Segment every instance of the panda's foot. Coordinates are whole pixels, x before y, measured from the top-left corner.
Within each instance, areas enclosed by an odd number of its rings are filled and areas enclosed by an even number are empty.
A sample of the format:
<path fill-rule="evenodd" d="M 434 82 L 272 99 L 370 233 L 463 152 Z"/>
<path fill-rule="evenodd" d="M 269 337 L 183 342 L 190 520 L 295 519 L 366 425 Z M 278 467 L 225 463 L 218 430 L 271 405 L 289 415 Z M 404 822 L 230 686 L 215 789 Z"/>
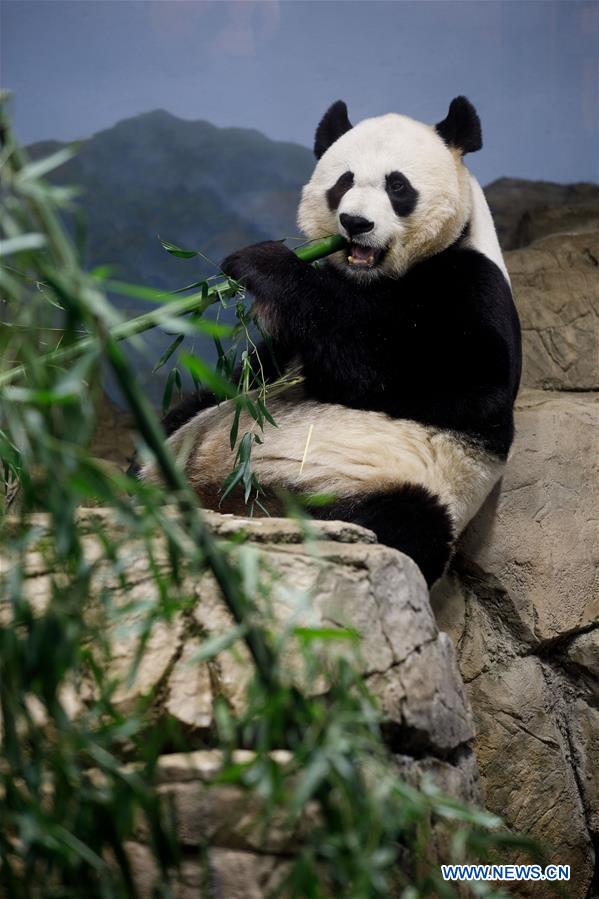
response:
<path fill-rule="evenodd" d="M 315 511 L 315 517 L 330 520 L 340 520 L 357 524 L 374 531 L 380 543 L 399 550 L 412 558 L 419 567 L 429 587 L 441 576 L 450 557 L 455 534 L 447 507 L 433 493 L 419 485 L 407 484 L 390 491 L 382 491 L 363 498 L 357 497 L 339 501 Z"/>

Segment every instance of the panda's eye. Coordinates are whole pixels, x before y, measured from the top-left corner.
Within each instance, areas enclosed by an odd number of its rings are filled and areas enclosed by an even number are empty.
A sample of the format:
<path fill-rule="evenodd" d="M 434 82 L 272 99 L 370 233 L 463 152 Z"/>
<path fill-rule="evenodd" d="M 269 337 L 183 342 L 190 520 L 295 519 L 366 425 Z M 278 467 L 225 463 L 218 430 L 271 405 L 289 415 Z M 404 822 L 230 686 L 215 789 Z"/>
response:
<path fill-rule="evenodd" d="M 386 191 L 393 209 L 397 216 L 401 217 L 405 217 L 411 214 L 415 209 L 419 194 L 410 181 L 401 171 L 391 171 L 386 176 L 385 183 Z"/>
<path fill-rule="evenodd" d="M 405 180 L 396 178 L 388 180 L 387 185 L 390 190 L 396 194 L 402 193 L 406 188 Z"/>

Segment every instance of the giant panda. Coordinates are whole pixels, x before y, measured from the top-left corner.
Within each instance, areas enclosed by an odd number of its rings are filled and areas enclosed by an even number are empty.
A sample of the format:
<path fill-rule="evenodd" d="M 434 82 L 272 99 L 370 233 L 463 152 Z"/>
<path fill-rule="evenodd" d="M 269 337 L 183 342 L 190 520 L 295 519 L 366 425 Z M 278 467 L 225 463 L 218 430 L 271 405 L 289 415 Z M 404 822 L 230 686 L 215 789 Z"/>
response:
<path fill-rule="evenodd" d="M 333 502 L 313 511 L 316 517 L 353 522 L 373 530 L 379 541 L 412 557 L 430 586 L 443 572 L 457 538 L 502 473 L 514 434 L 513 407 L 521 370 L 520 328 L 507 273 L 484 192 L 463 163 L 464 155 L 482 148 L 480 121 L 472 104 L 462 95 L 451 102 L 447 116 L 433 127 L 396 113 L 370 118 L 352 127 L 344 101 L 333 103 L 317 126 L 314 149 L 317 162 L 311 179 L 303 188 L 297 221 L 309 239 L 340 233 L 348 245 L 316 268 L 302 261 L 281 242 L 263 242 L 233 253 L 222 262 L 222 271 L 245 286 L 254 298 L 255 312 L 280 367 L 300 364 L 304 383 L 269 399 L 268 406 L 277 426 L 267 425 L 251 456 L 258 479 L 267 492 L 282 488 L 295 493 L 333 495 Z M 204 393 L 174 410 L 165 421 L 170 445 L 204 504 L 217 509 L 220 488 L 234 465 L 228 439 L 234 410 Z M 150 463 L 140 472 L 143 479 L 156 479 L 156 470 Z M 250 416 L 240 423 L 239 433 L 257 428 Z M 278 367 L 265 361 L 267 378 L 276 379 Z"/>

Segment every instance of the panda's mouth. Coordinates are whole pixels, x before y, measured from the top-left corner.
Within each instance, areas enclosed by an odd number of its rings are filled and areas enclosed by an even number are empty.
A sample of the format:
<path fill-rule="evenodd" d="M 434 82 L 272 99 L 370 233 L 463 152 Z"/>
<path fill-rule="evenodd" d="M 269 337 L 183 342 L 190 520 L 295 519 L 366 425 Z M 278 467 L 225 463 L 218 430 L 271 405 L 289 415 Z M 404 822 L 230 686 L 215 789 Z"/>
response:
<path fill-rule="evenodd" d="M 348 264 L 352 267 L 365 269 L 372 268 L 380 263 L 385 253 L 385 249 L 376 248 L 366 245 L 351 242 L 349 245 L 347 253 Z"/>

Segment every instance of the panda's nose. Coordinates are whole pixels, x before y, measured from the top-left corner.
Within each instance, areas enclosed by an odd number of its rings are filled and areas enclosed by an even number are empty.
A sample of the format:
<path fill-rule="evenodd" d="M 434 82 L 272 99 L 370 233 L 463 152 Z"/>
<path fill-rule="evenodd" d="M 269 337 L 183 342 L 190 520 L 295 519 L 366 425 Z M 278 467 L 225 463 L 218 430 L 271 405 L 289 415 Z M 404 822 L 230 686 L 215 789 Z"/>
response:
<path fill-rule="evenodd" d="M 360 216 L 351 215 L 343 213 L 340 216 L 340 223 L 350 237 L 371 231 L 374 227 L 374 223 Z"/>

